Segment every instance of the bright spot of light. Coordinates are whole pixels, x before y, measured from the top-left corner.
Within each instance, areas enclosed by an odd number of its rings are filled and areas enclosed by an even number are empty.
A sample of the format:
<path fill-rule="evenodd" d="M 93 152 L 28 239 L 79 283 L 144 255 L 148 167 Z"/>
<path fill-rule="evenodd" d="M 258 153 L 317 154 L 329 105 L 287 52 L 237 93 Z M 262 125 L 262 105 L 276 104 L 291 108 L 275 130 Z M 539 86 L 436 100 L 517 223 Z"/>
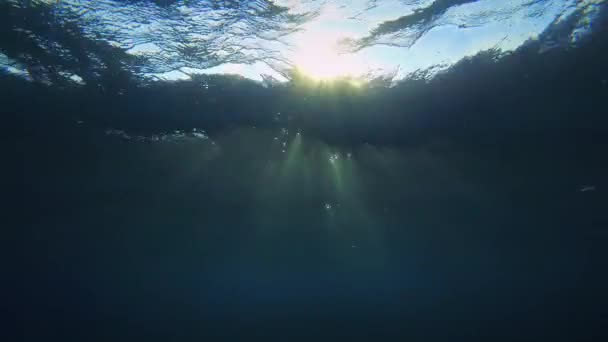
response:
<path fill-rule="evenodd" d="M 339 48 L 339 41 L 341 37 L 337 34 L 333 34 L 321 31 L 312 30 L 304 33 L 296 40 L 296 48 L 293 52 L 293 61 L 297 69 L 303 74 L 315 80 L 330 80 L 338 78 L 356 78 L 365 75 L 369 68 L 367 64 L 363 62 L 359 56 L 355 54 L 341 52 Z"/>
<path fill-rule="evenodd" d="M 335 154 L 330 155 L 329 159 L 330 163 L 334 163 L 339 159 L 339 155 L 337 153 L 333 153 Z"/>

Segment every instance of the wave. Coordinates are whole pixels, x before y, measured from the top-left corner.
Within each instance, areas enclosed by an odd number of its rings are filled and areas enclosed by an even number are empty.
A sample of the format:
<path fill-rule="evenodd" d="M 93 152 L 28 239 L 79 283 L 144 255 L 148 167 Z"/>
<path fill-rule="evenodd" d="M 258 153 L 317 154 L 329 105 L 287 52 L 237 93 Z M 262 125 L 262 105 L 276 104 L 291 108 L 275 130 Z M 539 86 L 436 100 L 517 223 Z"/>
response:
<path fill-rule="evenodd" d="M 9 0 L 0 4 L 0 64 L 5 72 L 33 81 L 50 85 L 95 84 L 107 88 L 122 78 L 144 83 L 160 80 L 189 78 L 201 73 L 234 73 L 257 80 L 290 80 L 293 69 L 297 67 L 292 52 L 303 44 L 314 45 L 320 36 L 305 37 L 316 27 L 323 28 L 317 35 L 334 30 L 341 33 L 336 43 L 342 54 L 358 55 L 362 59 L 371 61 L 365 75 L 390 74 L 399 81 L 423 70 L 446 69 L 465 57 L 493 48 L 506 52 L 512 51 L 531 39 L 545 39 L 541 53 L 551 48 L 575 46 L 592 31 L 594 23 L 605 4 L 605 0 L 521 0 L 508 2 L 488 0 L 382 1 L 312 1 L 301 2 L 258 0 L 240 0 L 216 2 L 159 0 L 155 1 Z M 388 51 L 381 47 L 398 49 Z"/>

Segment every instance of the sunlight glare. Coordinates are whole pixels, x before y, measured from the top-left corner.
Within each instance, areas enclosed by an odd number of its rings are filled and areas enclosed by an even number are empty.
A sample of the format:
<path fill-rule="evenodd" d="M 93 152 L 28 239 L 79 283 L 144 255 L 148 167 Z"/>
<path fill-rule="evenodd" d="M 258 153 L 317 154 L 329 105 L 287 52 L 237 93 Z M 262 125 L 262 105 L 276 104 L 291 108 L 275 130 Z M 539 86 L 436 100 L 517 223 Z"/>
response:
<path fill-rule="evenodd" d="M 352 54 L 340 53 L 337 44 L 338 39 L 334 37 L 325 37 L 320 33 L 318 34 L 309 34 L 298 41 L 298 47 L 295 52 L 293 59 L 297 69 L 305 75 L 316 80 L 330 80 L 340 78 L 357 78 L 366 74 L 367 66 L 358 57 Z"/>

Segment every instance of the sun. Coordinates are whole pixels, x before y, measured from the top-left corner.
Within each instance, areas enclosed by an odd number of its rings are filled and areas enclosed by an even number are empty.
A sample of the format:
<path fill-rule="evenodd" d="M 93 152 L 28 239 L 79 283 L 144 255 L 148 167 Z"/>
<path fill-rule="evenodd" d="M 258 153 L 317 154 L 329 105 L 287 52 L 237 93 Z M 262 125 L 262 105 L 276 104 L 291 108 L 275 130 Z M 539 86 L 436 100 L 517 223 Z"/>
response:
<path fill-rule="evenodd" d="M 305 52 L 298 54 L 295 60 L 296 68 L 305 75 L 316 80 L 328 80 L 347 77 L 354 78 L 363 74 L 365 70 L 364 66 L 348 56 L 329 51 L 314 50 L 314 51 Z"/>
<path fill-rule="evenodd" d="M 362 76 L 366 73 L 367 69 L 366 65 L 355 55 L 347 53 L 341 53 L 338 48 L 338 40 L 334 37 L 325 37 L 321 34 L 315 34 L 307 37 L 299 42 L 298 47 L 294 52 L 292 59 L 297 70 L 303 74 L 315 80 L 330 80 L 342 78 L 357 78 Z"/>

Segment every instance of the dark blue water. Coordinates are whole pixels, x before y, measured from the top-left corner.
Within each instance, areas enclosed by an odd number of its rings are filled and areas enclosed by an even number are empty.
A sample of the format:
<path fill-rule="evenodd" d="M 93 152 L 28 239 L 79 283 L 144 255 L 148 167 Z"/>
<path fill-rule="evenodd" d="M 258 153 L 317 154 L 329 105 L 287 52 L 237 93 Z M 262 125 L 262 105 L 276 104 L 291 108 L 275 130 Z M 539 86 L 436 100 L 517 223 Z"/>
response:
<path fill-rule="evenodd" d="M 315 82 L 292 70 L 288 80 L 260 82 L 232 75 L 197 75 L 181 81 L 154 80 L 143 75 L 162 65 L 92 37 L 89 24 L 69 20 L 68 8 L 49 3 L 8 1 L 0 5 L 0 51 L 8 58 L 0 78 L 5 162 L 2 168 L 8 213 L 2 225 L 8 252 L 5 282 L 9 312 L 7 341 L 217 341 L 265 340 L 458 341 L 604 341 L 607 306 L 608 180 L 608 123 L 606 105 L 608 94 L 608 27 L 601 1 L 590 32 L 574 43 L 558 34 L 577 25 L 559 24 L 507 54 L 495 49 L 482 51 L 435 75 L 353 85 L 350 79 Z M 394 30 L 430 25 L 432 19 L 473 1 L 435 1 L 425 9 L 373 32 L 378 37 Z M 172 1 L 126 1 L 124 11 L 138 4 L 170 17 Z M 240 2 L 193 2 L 192 6 L 216 6 L 219 20 Z M 41 48 L 42 38 L 60 42 L 66 50 Z M 277 25 L 292 18 L 275 9 L 278 18 L 264 17 Z M 66 72 L 79 74 L 80 82 L 65 76 Z M 557 44 L 548 50 L 546 38 Z M 358 42 L 372 45 L 372 37 Z"/>

